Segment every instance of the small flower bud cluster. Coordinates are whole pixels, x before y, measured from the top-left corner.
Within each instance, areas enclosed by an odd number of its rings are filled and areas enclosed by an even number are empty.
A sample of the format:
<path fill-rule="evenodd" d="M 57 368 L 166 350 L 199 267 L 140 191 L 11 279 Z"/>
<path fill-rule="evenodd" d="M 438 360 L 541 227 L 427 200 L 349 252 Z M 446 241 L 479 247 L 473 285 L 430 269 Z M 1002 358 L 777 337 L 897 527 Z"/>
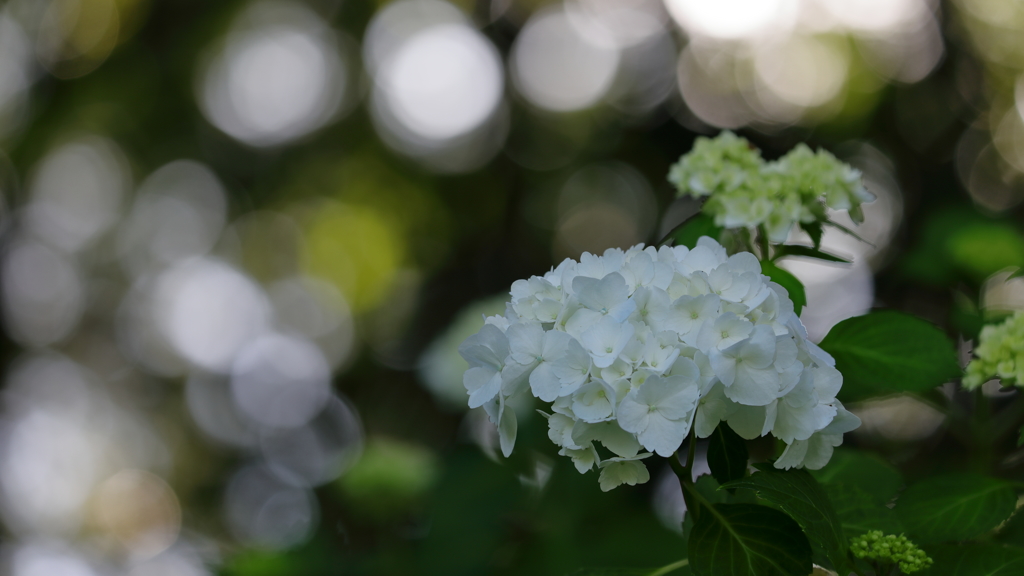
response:
<path fill-rule="evenodd" d="M 861 172 L 841 162 L 825 150 L 814 152 L 802 143 L 776 162 L 765 162 L 748 141 L 729 132 L 724 132 L 714 139 L 698 138 L 691 152 L 683 156 L 670 170 L 668 180 L 676 186 L 681 196 L 709 197 L 702 209 L 713 217 L 718 226 L 733 228 L 764 226 L 771 242 L 783 243 L 794 225 L 823 222 L 827 219 L 826 208 L 848 211 L 855 222 L 862 221 L 861 203 L 872 201 L 875 197 L 862 186 Z"/>
<path fill-rule="evenodd" d="M 627 250 L 610 249 L 601 256 L 584 253 L 579 262 L 567 259 L 544 275 L 514 282 L 506 315 L 486 318 L 484 327 L 462 344 L 459 351 L 471 366 L 464 376 L 470 407 L 483 407 L 497 425 L 503 454 L 510 454 L 518 428 L 514 411 L 505 408 L 509 400 L 526 393 L 552 405 L 546 413 L 550 438 L 582 473 L 598 466 L 602 489 L 645 482 L 650 478 L 641 460 L 653 454 L 672 456 L 693 428 L 698 437 L 708 437 L 722 421 L 748 440 L 771 433 L 788 445 L 775 466 L 821 468 L 828 460 L 844 434 L 860 424 L 835 398 L 843 382 L 831 356 L 809 341 L 785 289 L 761 274 L 760 262 L 746 251 L 728 257 L 723 246 L 704 236 L 695 248 L 635 246 Z"/>
<path fill-rule="evenodd" d="M 980 333 L 979 344 L 974 350 L 974 357 L 967 366 L 963 384 L 967 388 L 976 388 L 992 378 L 1000 378 L 1004 385 L 1024 386 L 1024 311 L 1019 311 L 999 324 L 985 326 Z"/>
<path fill-rule="evenodd" d="M 892 564 L 897 564 L 903 573 L 910 574 L 930 567 L 933 561 L 924 551 L 920 549 L 903 535 L 884 535 L 881 530 L 870 531 L 863 535 L 851 538 L 850 549 L 856 557 L 864 559 L 885 561 Z"/>

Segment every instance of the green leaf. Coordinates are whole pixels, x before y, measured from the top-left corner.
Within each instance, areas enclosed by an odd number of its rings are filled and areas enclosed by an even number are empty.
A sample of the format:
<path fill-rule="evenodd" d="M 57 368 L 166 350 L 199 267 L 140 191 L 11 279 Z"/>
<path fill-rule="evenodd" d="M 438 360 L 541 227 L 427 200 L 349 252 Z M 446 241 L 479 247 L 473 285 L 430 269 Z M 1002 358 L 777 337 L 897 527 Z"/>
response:
<path fill-rule="evenodd" d="M 1024 446 L 1024 427 L 1022 427 L 1019 432 L 1019 436 L 1017 442 L 1017 447 L 1019 447 Z"/>
<path fill-rule="evenodd" d="M 711 503 L 733 503 L 729 497 L 729 494 L 723 491 L 719 491 L 720 483 L 711 475 L 704 474 L 697 477 L 694 483 L 694 489 L 706 500 Z"/>
<path fill-rule="evenodd" d="M 994 539 L 998 542 L 1024 548 L 1024 515 L 1019 510 L 1011 516 L 1009 520 L 1002 525 L 999 530 Z"/>
<path fill-rule="evenodd" d="M 1018 576 L 1024 573 L 1024 549 L 1005 547 L 993 544 L 974 543 L 962 546 L 937 546 L 926 550 L 934 562 L 931 568 L 920 573 L 923 576 Z"/>
<path fill-rule="evenodd" d="M 715 430 L 709 439 L 707 462 L 715 479 L 721 484 L 742 478 L 747 472 L 748 453 L 745 440 L 723 422 Z"/>
<path fill-rule="evenodd" d="M 768 276 L 771 280 L 785 288 L 794 304 L 794 312 L 799 315 L 804 305 L 806 305 L 806 295 L 804 287 L 800 281 L 792 274 L 769 261 L 762 261 L 761 264 L 763 274 Z"/>
<path fill-rule="evenodd" d="M 960 540 L 976 537 L 994 528 L 1008 518 L 1014 512 L 1017 498 L 1010 484 L 1004 481 L 975 474 L 965 473 L 937 476 L 910 486 L 898 499 L 894 511 L 906 529 L 908 537 L 920 544 Z"/>
<path fill-rule="evenodd" d="M 872 530 L 880 530 L 887 534 L 899 534 L 904 532 L 904 528 L 897 518 L 893 510 L 884 505 L 879 503 L 868 493 L 855 486 L 840 483 L 823 486 L 841 523 L 846 540 L 852 537 L 860 535 Z"/>
<path fill-rule="evenodd" d="M 840 521 L 826 493 L 820 484 L 806 470 L 793 470 L 785 471 L 770 469 L 763 469 L 748 477 L 726 484 L 723 488 L 748 488 L 754 490 L 761 498 L 778 506 L 796 521 L 802 528 L 819 555 L 829 559 L 833 566 L 840 567 L 846 563 L 848 545 Z"/>
<path fill-rule="evenodd" d="M 568 576 L 666 576 L 671 574 L 673 576 L 683 576 L 692 572 L 688 569 L 689 559 L 684 559 L 659 568 L 650 569 L 620 568 L 582 569 L 572 572 Z"/>
<path fill-rule="evenodd" d="M 992 274 L 1008 267 L 1021 267 L 1024 263 L 1024 238 L 1014 225 L 1008 223 L 992 222 L 979 222 L 960 227 L 948 234 L 945 239 L 949 257 L 956 266 L 978 281 L 983 280 Z"/>
<path fill-rule="evenodd" d="M 799 224 L 803 229 L 811 238 L 814 248 L 820 249 L 822 236 L 823 236 L 823 226 L 821 222 L 816 220 L 816 221 L 806 224 Z"/>
<path fill-rule="evenodd" d="M 845 226 L 831 220 L 827 220 L 823 223 L 836 228 L 850 236 L 873 247 L 875 245 L 860 236 L 855 232 L 851 229 Z"/>
<path fill-rule="evenodd" d="M 690 563 L 694 573 L 700 576 L 807 576 L 812 569 L 810 544 L 797 523 L 784 513 L 765 506 L 749 504 L 715 504 L 710 508 L 702 506 L 688 543 Z"/>
<path fill-rule="evenodd" d="M 843 374 L 844 384 L 839 398 L 845 402 L 873 396 L 905 392 L 920 392 L 940 385 L 961 374 L 953 344 L 945 334 L 933 325 L 908 314 L 887 310 L 847 319 L 834 326 L 819 345 L 835 358 L 837 369 Z"/>
<path fill-rule="evenodd" d="M 713 218 L 705 213 L 701 212 L 687 220 L 672 232 L 671 236 L 675 241 L 675 245 L 691 248 L 695 247 L 697 242 L 701 236 L 708 236 L 717 240 L 722 230 L 722 228 L 714 224 Z"/>
<path fill-rule="evenodd" d="M 819 470 L 810 472 L 821 484 L 843 484 L 860 489 L 872 498 L 878 504 L 887 504 L 904 483 L 900 472 L 874 454 L 862 451 L 838 447 L 827 465 Z"/>
<path fill-rule="evenodd" d="M 815 248 L 799 245 L 781 245 L 776 247 L 776 254 L 775 259 L 791 256 L 799 256 L 840 263 L 849 263 L 852 261 L 840 256 L 825 252 Z"/>

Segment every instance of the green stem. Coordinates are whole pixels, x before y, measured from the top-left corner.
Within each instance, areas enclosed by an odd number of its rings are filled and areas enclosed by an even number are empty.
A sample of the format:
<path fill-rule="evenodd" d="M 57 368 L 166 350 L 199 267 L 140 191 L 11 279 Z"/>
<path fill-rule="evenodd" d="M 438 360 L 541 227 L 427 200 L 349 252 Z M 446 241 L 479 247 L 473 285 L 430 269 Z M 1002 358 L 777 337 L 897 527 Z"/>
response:
<path fill-rule="evenodd" d="M 689 488 L 692 483 L 692 479 L 690 471 L 688 467 L 684 467 L 680 461 L 677 453 L 668 459 L 673 470 L 679 479 L 683 495 L 687 510 L 693 512 L 695 516 L 698 514 L 697 509 L 694 505 L 697 503 L 691 500 L 691 491 Z"/>
<path fill-rule="evenodd" d="M 649 574 L 648 576 L 662 576 L 669 573 L 686 566 L 690 563 L 687 558 L 673 563 L 657 569 Z"/>
<path fill-rule="evenodd" d="M 994 441 L 991 408 L 990 404 L 979 386 L 974 392 L 974 407 L 971 425 L 973 433 L 974 446 L 972 451 L 974 456 L 975 468 L 986 473 L 992 469 L 994 452 L 993 441 Z"/>
<path fill-rule="evenodd" d="M 697 212 L 684 220 L 672 229 L 654 245 L 659 247 L 664 245 L 674 237 L 676 233 L 689 223 L 695 218 L 701 215 L 702 212 L 700 208 L 703 205 L 704 199 L 701 199 Z"/>
<path fill-rule="evenodd" d="M 692 428 L 688 437 L 689 446 L 685 466 L 681 463 L 678 451 L 668 458 L 671 467 L 679 479 L 684 500 L 688 512 L 692 513 L 695 520 L 700 513 L 700 504 L 704 499 L 693 489 L 692 468 L 694 459 L 696 439 Z"/>
<path fill-rule="evenodd" d="M 693 465 L 695 457 L 695 453 L 696 439 L 695 434 L 691 431 L 689 438 L 688 451 L 686 465 L 686 469 L 689 473 L 689 477 L 692 481 L 692 475 Z"/>
<path fill-rule="evenodd" d="M 768 236 L 763 225 L 758 227 L 757 232 L 757 239 L 760 246 L 761 260 L 770 260 L 770 246 Z"/>

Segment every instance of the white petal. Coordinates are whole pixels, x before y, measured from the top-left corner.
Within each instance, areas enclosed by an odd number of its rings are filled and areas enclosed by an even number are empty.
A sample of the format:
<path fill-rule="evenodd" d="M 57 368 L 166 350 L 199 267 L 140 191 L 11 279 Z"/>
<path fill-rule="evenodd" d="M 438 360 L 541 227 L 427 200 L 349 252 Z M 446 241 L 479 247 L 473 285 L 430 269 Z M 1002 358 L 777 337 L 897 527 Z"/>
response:
<path fill-rule="evenodd" d="M 636 433 L 640 432 L 646 428 L 650 415 L 650 407 L 646 404 L 637 401 L 637 391 L 635 390 L 628 394 L 620 403 L 616 411 L 616 416 L 619 426 L 627 432 Z"/>
<path fill-rule="evenodd" d="M 544 335 L 543 329 L 539 324 L 518 322 L 509 326 L 506 332 L 508 339 L 511 359 L 519 364 L 526 365 L 536 363 L 542 354 L 542 342 Z"/>
<path fill-rule="evenodd" d="M 754 369 L 742 364 L 737 366 L 736 377 L 733 383 L 725 389 L 726 396 L 737 403 L 752 406 L 765 406 L 777 398 L 779 394 L 779 374 L 772 366 L 762 369 Z"/>
<path fill-rule="evenodd" d="M 685 420 L 679 421 L 669 420 L 659 416 L 655 416 L 655 412 L 648 421 L 647 427 L 638 435 L 638 439 L 644 447 L 655 452 L 659 455 L 665 457 L 671 457 L 682 443 L 690 429 L 689 421 Z"/>
<path fill-rule="evenodd" d="M 645 483 L 651 478 L 645 465 L 641 462 L 633 460 L 611 462 L 603 467 L 599 479 L 601 490 L 606 492 L 620 485 L 624 484 L 633 485 Z"/>
<path fill-rule="evenodd" d="M 837 409 L 837 414 L 829 425 L 820 432 L 823 434 L 841 434 L 855 430 L 861 425 L 861 420 L 857 416 L 846 410 L 840 402 L 836 401 L 835 405 Z"/>
<path fill-rule="evenodd" d="M 736 376 L 736 361 L 735 357 L 726 355 L 718 350 L 712 349 L 709 356 L 709 360 L 716 376 L 726 387 L 730 386 L 734 383 Z"/>
<path fill-rule="evenodd" d="M 580 449 L 576 449 L 564 448 L 559 451 L 559 455 L 568 456 L 571 458 L 578 472 L 582 474 L 587 472 L 596 464 L 600 464 L 600 459 L 593 444 L 589 444 Z"/>
<path fill-rule="evenodd" d="M 778 469 L 788 469 L 796 467 L 801 467 L 808 450 L 808 440 L 795 441 L 787 446 L 780 457 L 775 462 L 774 467 Z"/>
<path fill-rule="evenodd" d="M 577 423 L 573 430 L 573 441 L 581 444 L 592 441 L 598 441 L 619 457 L 634 457 L 639 451 L 640 445 L 635 436 L 625 431 L 615 422 L 606 422 L 595 424 Z"/>
<path fill-rule="evenodd" d="M 501 373 L 501 390 L 505 397 L 510 397 L 515 396 L 523 392 L 529 386 L 529 377 L 535 365 L 529 365 L 525 366 L 515 363 L 510 362 L 505 365 Z"/>
<path fill-rule="evenodd" d="M 459 347 L 459 352 L 472 366 L 489 365 L 497 367 L 503 364 L 509 352 L 508 341 L 504 333 L 494 325 L 485 324 L 480 331 L 466 339 Z"/>
<path fill-rule="evenodd" d="M 501 374 L 488 367 L 475 367 L 469 369 L 464 373 L 463 382 L 469 393 L 468 407 L 472 408 L 477 408 L 491 400 L 499 393 L 501 386 Z"/>
<path fill-rule="evenodd" d="M 499 442 L 503 455 L 507 458 L 512 452 L 515 442 L 517 434 L 517 421 L 515 411 L 506 405 L 503 405 L 499 416 L 498 428 L 499 438 Z"/>
<path fill-rule="evenodd" d="M 727 418 L 728 425 L 739 435 L 745 439 L 753 439 L 762 436 L 764 431 L 767 413 L 766 407 L 762 406 L 747 406 L 739 405 Z"/>
<path fill-rule="evenodd" d="M 555 413 L 548 417 L 548 437 L 552 442 L 561 447 L 573 449 L 578 449 L 582 448 L 572 439 L 572 433 L 575 423 L 573 419 L 562 414 Z"/>
<path fill-rule="evenodd" d="M 724 421 L 737 409 L 737 405 L 726 398 L 723 393 L 723 386 L 719 384 L 713 387 L 698 403 L 694 420 L 694 425 L 695 434 L 701 438 L 709 437 L 714 431 L 720 422 Z"/>
<path fill-rule="evenodd" d="M 576 390 L 572 397 L 572 412 L 581 420 L 592 423 L 608 420 L 614 416 L 615 405 L 613 404 L 615 397 L 615 391 L 602 381 L 595 379 Z"/>
<path fill-rule="evenodd" d="M 529 379 L 531 390 L 536 397 L 546 402 L 554 401 L 558 397 L 561 386 L 561 382 L 554 373 L 552 363 L 548 362 L 542 362 L 531 373 Z"/>
<path fill-rule="evenodd" d="M 598 280 L 594 278 L 579 276 L 573 280 L 573 289 L 581 304 L 592 310 L 598 311 L 603 314 L 607 314 L 609 310 L 627 300 L 628 296 L 628 289 L 625 281 L 621 274 L 613 272 Z"/>
<path fill-rule="evenodd" d="M 744 363 L 755 368 L 763 368 L 772 364 L 775 358 L 776 344 L 776 337 L 771 327 L 763 325 L 759 325 L 754 328 L 749 339 L 736 345 L 739 349 L 737 356 L 743 358 Z M 728 348 L 725 353 L 730 353 L 734 348 Z"/>

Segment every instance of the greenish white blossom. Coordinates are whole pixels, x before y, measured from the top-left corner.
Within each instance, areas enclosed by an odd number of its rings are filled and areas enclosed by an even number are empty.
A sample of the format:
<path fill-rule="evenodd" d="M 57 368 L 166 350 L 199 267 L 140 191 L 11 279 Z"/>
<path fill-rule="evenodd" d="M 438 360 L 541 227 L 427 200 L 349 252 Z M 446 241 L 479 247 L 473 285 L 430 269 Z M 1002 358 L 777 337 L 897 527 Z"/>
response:
<path fill-rule="evenodd" d="M 802 143 L 777 161 L 767 163 L 747 140 L 727 131 L 712 139 L 702 137 L 697 139 L 692 150 L 671 167 L 668 180 L 677 187 L 680 196 L 707 198 L 702 210 L 713 217 L 716 225 L 726 228 L 754 228 L 763 226 L 772 242 L 784 242 L 793 226 L 823 223 L 828 219 L 826 209 L 847 210 L 855 223 L 862 220 L 861 204 L 872 201 L 874 197 L 864 186 L 859 171 L 843 163 L 825 150 L 813 151 Z"/>
<path fill-rule="evenodd" d="M 1024 311 L 1019 311 L 999 324 L 985 326 L 981 331 L 978 344 L 974 351 L 974 357 L 967 366 L 963 383 L 966 388 L 976 388 L 992 378 L 1000 378 L 1004 385 L 1024 386 Z"/>

